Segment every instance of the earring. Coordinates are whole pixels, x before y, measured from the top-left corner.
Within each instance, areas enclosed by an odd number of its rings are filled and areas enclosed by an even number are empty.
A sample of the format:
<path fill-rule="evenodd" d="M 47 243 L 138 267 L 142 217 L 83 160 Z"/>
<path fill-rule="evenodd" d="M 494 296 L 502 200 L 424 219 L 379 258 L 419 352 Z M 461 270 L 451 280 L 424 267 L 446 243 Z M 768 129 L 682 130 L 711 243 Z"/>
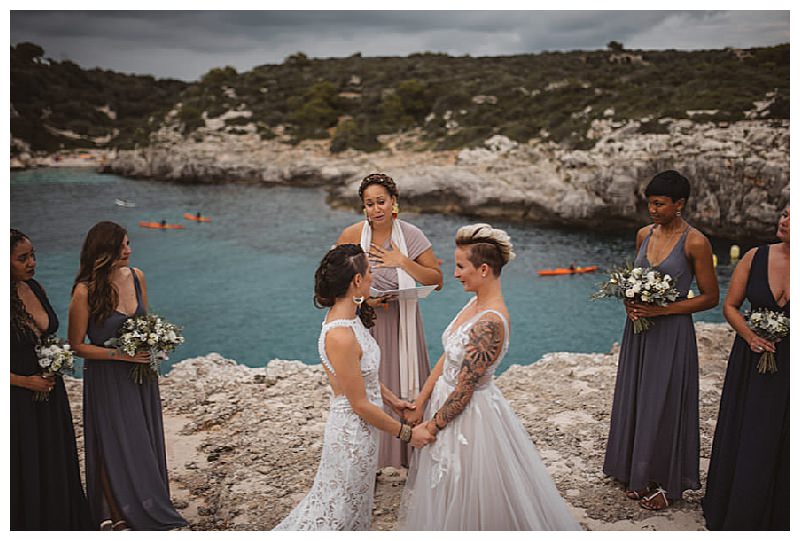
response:
<path fill-rule="evenodd" d="M 682 214 L 680 210 L 679 209 L 676 213 L 676 216 L 680 217 Z"/>
<path fill-rule="evenodd" d="M 393 217 L 397 217 L 399 213 L 399 205 L 396 203 L 394 203 L 392 207 L 392 211 Z"/>
<path fill-rule="evenodd" d="M 352 300 L 359 308 L 361 306 L 364 301 L 364 297 L 362 296 L 357 296 L 359 297 L 354 296 L 353 295 Z"/>
<path fill-rule="evenodd" d="M 365 219 L 369 220 L 368 219 L 368 215 L 366 209 L 364 209 L 363 212 Z"/>

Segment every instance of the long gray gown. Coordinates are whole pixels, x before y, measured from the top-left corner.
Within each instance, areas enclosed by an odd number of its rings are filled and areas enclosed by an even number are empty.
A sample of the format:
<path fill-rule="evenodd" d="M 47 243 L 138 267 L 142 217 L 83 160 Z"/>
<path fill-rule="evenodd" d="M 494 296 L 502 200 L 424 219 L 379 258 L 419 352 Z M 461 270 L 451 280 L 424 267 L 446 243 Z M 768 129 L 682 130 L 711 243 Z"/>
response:
<path fill-rule="evenodd" d="M 642 490 L 651 482 L 656 482 L 666 490 L 668 499 L 679 500 L 684 490 L 700 488 L 699 471 L 698 355 L 692 314 L 677 314 L 653 318 L 655 326 L 640 334 L 634 334 L 631 320 L 627 319 L 619 355 L 618 369 L 611 418 L 611 422 L 603 471 L 635 490 Z M 683 248 L 690 228 L 682 235 L 670 254 L 654 268 L 671 276 L 680 293 L 678 301 L 686 298 L 693 279 L 693 270 Z M 637 253 L 634 266 L 652 267 L 646 255 L 653 227 Z"/>
<path fill-rule="evenodd" d="M 168 481 L 160 395 L 158 381 L 147 381 L 140 385 L 133 382 L 130 376 L 133 363 L 111 360 L 86 360 L 84 364 L 84 395 L 83 406 L 85 437 L 87 492 L 90 510 L 96 524 L 111 517 L 102 488 L 99 469 L 104 466 L 113 495 L 126 522 L 133 530 L 168 530 L 188 525 L 171 503 Z M 91 344 L 102 346 L 110 338 L 116 336 L 119 328 L 129 317 L 116 311 L 100 327 L 90 320 L 87 333 Z M 140 285 L 135 273 L 132 269 L 137 301 L 136 316 L 145 314 Z"/>
<path fill-rule="evenodd" d="M 386 308 L 379 306 L 375 308 L 377 318 L 370 332 L 379 345 L 381 350 L 380 381 L 394 393 L 400 396 L 400 376 L 399 343 L 400 315 L 399 302 L 389 302 Z M 408 467 L 410 454 L 408 445 L 389 434 L 381 431 L 380 438 L 378 468 L 389 467 Z M 431 243 L 420 229 L 406 221 L 399 221 L 408 249 L 408 257 L 414 260 L 431 247 Z M 425 338 L 423 322 L 418 304 L 417 309 L 417 344 L 419 386 L 420 390 L 430 374 L 431 368 Z M 379 290 L 390 290 L 398 288 L 397 270 L 393 268 L 373 268 L 373 287 Z M 390 408 L 384 407 L 385 411 L 395 418 L 400 419 Z M 391 240 L 387 239 L 383 247 L 391 250 Z"/>

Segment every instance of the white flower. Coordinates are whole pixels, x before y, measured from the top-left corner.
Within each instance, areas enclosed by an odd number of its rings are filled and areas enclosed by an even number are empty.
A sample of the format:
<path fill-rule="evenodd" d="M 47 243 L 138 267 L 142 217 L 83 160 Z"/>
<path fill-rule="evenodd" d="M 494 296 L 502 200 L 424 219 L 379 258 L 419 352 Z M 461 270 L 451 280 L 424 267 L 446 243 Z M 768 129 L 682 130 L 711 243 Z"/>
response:
<path fill-rule="evenodd" d="M 632 298 L 635 296 L 635 292 L 631 289 L 629 289 L 625 291 L 625 296 L 628 298 Z"/>

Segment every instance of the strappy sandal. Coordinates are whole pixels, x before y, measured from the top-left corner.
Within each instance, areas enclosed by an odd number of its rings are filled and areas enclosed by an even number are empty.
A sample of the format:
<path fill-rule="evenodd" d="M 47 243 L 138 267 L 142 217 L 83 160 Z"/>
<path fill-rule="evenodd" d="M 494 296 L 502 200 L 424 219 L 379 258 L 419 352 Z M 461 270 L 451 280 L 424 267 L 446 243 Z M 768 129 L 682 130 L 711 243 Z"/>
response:
<path fill-rule="evenodd" d="M 643 490 L 635 490 L 631 488 L 627 488 L 624 492 L 626 497 L 632 500 L 640 500 L 644 497 L 652 493 L 658 486 L 652 482 L 647 484 Z"/>
<path fill-rule="evenodd" d="M 639 505 L 644 509 L 652 511 L 659 511 L 665 509 L 671 505 L 672 501 L 668 498 L 665 490 L 659 486 L 651 493 L 641 498 Z M 663 505 L 654 504 L 654 502 L 658 496 L 663 496 Z"/>
<path fill-rule="evenodd" d="M 130 531 L 131 529 L 125 520 L 121 520 L 116 522 L 112 525 L 112 530 L 117 531 Z"/>
<path fill-rule="evenodd" d="M 100 531 L 111 531 L 113 527 L 113 523 L 110 519 L 106 519 L 101 522 L 99 528 Z"/>

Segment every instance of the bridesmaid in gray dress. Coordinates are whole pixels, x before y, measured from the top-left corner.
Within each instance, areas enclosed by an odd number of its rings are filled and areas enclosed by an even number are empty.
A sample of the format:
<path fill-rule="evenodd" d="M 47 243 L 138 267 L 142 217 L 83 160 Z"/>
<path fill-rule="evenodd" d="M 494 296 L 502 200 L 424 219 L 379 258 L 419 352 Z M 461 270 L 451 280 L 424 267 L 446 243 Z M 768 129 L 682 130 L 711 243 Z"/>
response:
<path fill-rule="evenodd" d="M 442 285 L 442 273 L 431 244 L 422 231 L 413 225 L 397 218 L 399 192 L 392 177 L 374 172 L 362 180 L 359 190 L 366 220 L 347 227 L 338 239 L 337 244 L 361 244 L 363 249 L 369 253 L 374 278 L 373 287 L 383 291 L 400 287 L 400 272 L 404 273 L 414 281 L 424 285 Z M 405 400 L 413 400 L 425 382 L 431 370 L 425 338 L 423 322 L 418 306 L 413 309 L 412 320 L 415 320 L 415 351 L 409 353 L 416 358 L 415 369 L 417 376 L 410 392 L 401 380 L 401 362 L 405 361 L 401 352 L 401 342 L 405 336 L 402 321 L 402 308 L 396 299 L 380 298 L 366 301 L 374 307 L 377 315 L 376 324 L 369 330 L 381 348 L 380 380 L 391 393 L 386 397 L 394 400 L 394 395 Z M 407 467 L 409 463 L 409 446 L 383 433 L 380 438 L 378 467 Z M 417 416 L 413 421 L 406 415 L 412 425 L 421 421 L 422 411 L 408 413 Z M 396 415 L 392 408 L 386 407 L 387 414 Z M 400 246 L 399 236 L 406 246 Z"/>
<path fill-rule="evenodd" d="M 131 252 L 126 230 L 112 222 L 100 222 L 89 231 L 82 247 L 79 272 L 76 278 L 69 310 L 69 340 L 76 354 L 84 358 L 84 396 L 83 407 L 85 439 L 87 494 L 93 519 L 102 529 L 167 530 L 188 525 L 171 504 L 168 481 L 160 395 L 157 380 L 136 384 L 129 373 L 135 363 L 148 363 L 148 353 L 140 352 L 132 357 L 103 344 L 115 335 L 127 318 L 147 313 L 147 292 L 143 272 L 128 265 Z"/>
<path fill-rule="evenodd" d="M 603 471 L 626 484 L 626 497 L 639 501 L 644 509 L 661 510 L 680 498 L 684 490 L 699 488 L 698 356 L 692 314 L 716 306 L 720 298 L 709 240 L 680 216 L 691 192 L 688 180 L 675 171 L 665 171 L 655 176 L 645 189 L 649 212 L 654 224 L 640 229 L 637 235 L 637 255 L 634 266 L 651 267 L 670 275 L 680 293 L 678 300 L 665 307 L 636 303 L 626 303 L 627 320 L 620 350 L 610 429 Z M 640 334 L 634 334 L 632 322 L 640 317 L 653 318 L 655 326 Z M 700 294 L 690 299 L 688 293 L 695 277 Z"/>

